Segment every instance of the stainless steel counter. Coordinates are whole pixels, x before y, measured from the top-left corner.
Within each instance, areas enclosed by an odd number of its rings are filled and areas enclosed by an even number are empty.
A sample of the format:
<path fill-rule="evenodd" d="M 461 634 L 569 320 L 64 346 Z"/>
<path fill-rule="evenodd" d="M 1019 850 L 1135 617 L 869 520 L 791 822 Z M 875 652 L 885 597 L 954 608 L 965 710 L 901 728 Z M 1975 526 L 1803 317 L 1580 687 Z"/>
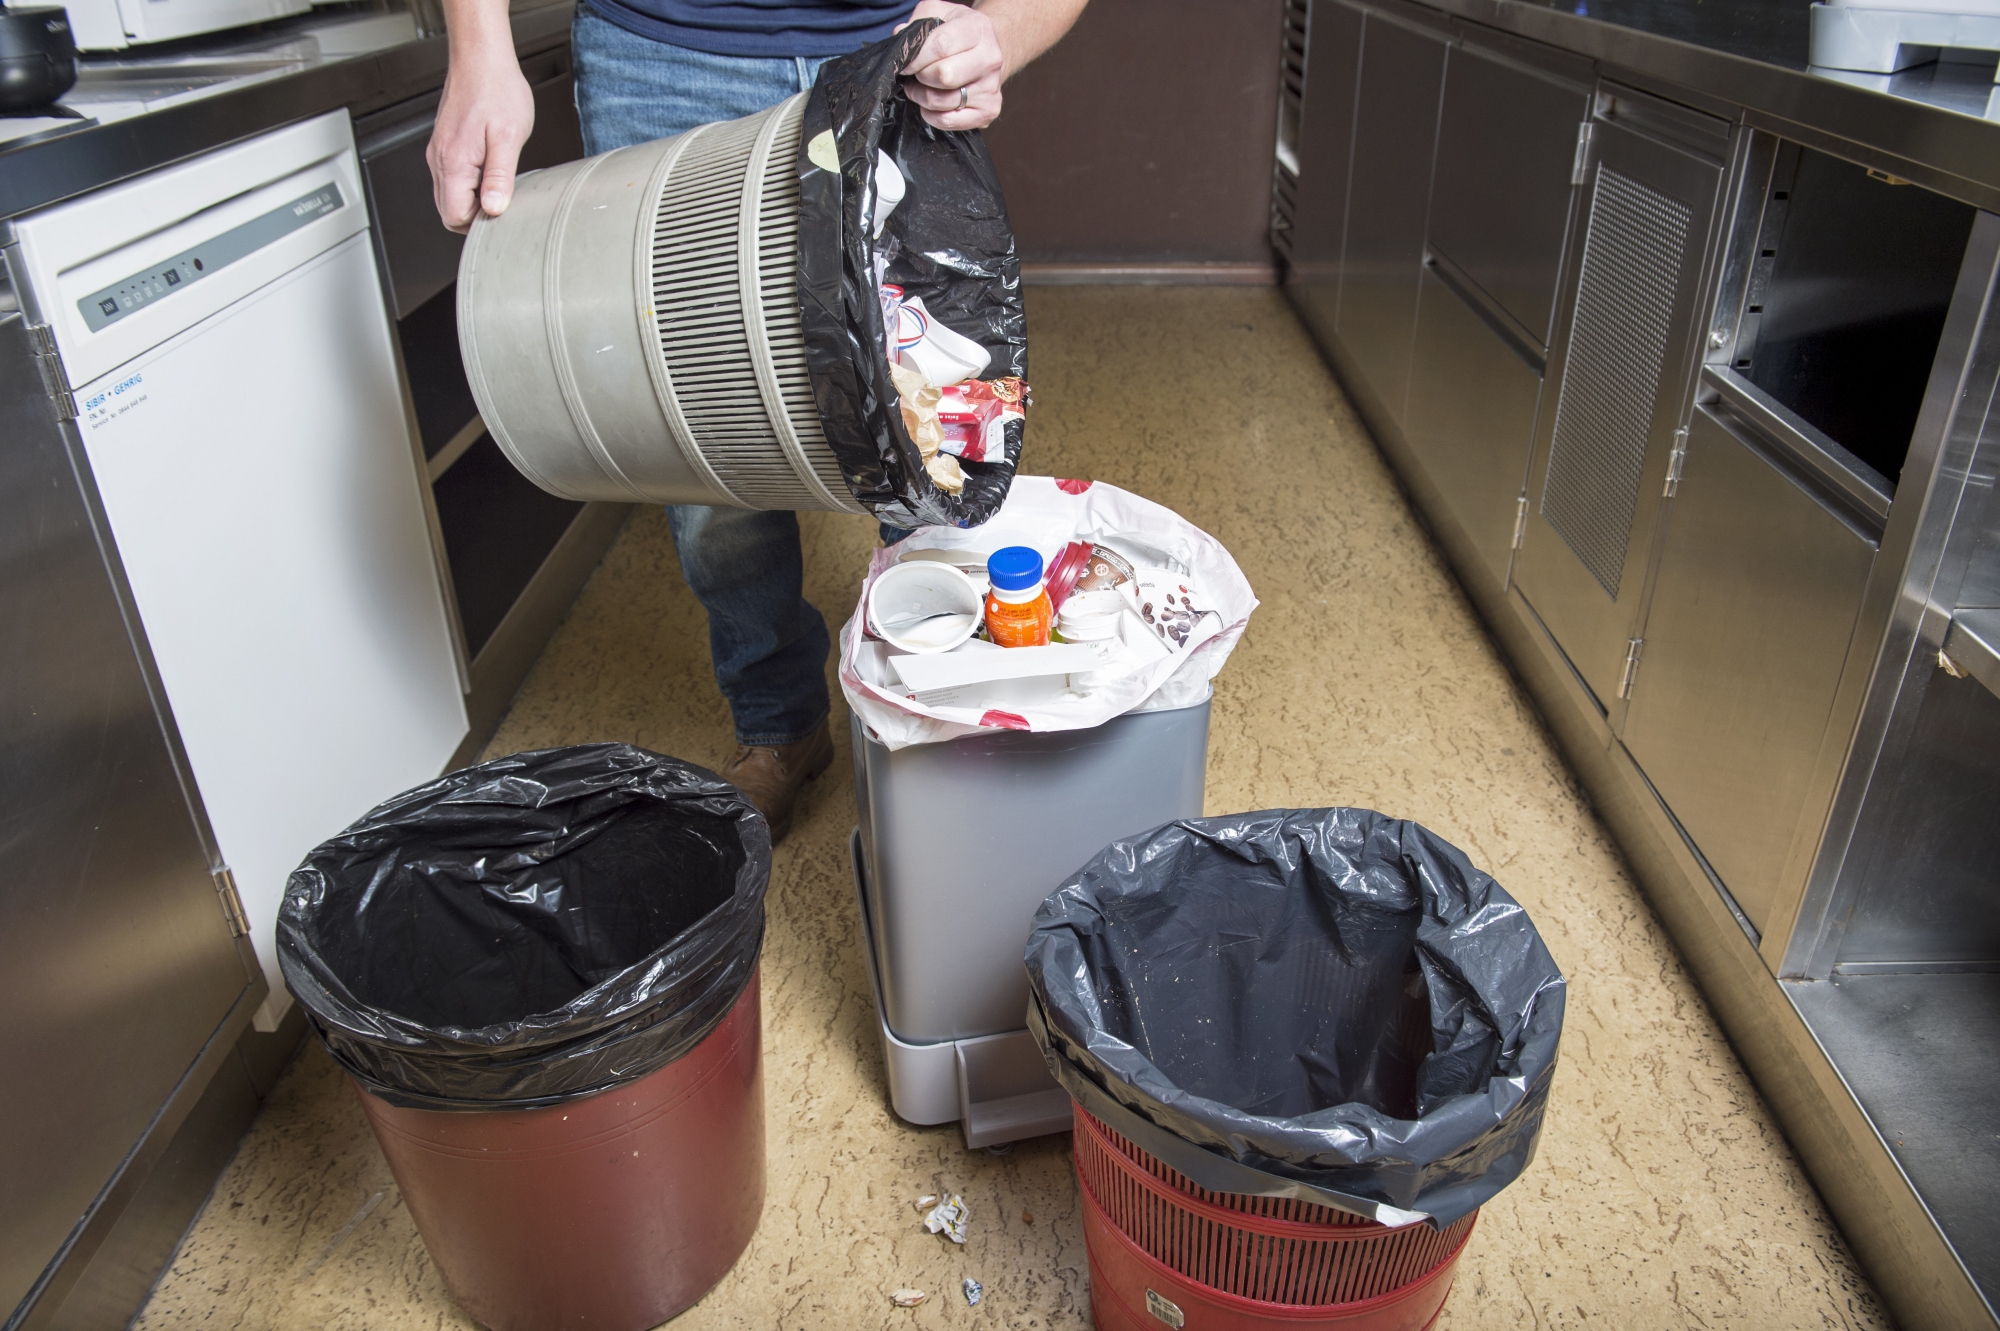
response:
<path fill-rule="evenodd" d="M 386 7 L 338 6 L 243 32 L 224 33 L 80 61 L 79 82 L 61 104 L 84 119 L 0 120 L 0 219 L 8 218 L 292 122 L 343 107 L 359 116 L 435 89 L 443 82 L 447 48 L 443 35 L 429 35 L 419 10 L 396 3 Z M 567 44 L 573 0 L 516 9 L 512 18 L 517 51 L 523 56 Z"/>
<path fill-rule="evenodd" d="M 2000 209 L 2000 105 L 1994 104 L 1993 64 L 1931 64 L 1890 76 L 1811 68 L 1807 63 L 1809 11 L 1803 0 L 1424 0 L 1429 9 L 1553 45 L 1601 63 L 1608 77 L 1671 90 L 1679 101 L 1713 100 L 1716 111 L 1732 118 L 1740 107 L 1746 124 L 1817 145 L 1836 138 L 1850 155 L 1865 161 L 1873 153 L 1912 168 L 1905 177 L 1987 209 Z"/>

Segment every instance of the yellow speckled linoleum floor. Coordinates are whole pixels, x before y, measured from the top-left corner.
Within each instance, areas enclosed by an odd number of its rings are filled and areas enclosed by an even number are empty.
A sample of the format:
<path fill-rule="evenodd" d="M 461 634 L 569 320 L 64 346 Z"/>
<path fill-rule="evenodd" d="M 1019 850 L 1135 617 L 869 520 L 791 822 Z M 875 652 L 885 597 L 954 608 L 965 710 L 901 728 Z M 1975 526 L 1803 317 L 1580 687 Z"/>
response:
<path fill-rule="evenodd" d="M 1525 1177 L 1484 1210 L 1439 1328 L 1882 1328 L 1888 1321 L 1665 935 L 1307 337 L 1272 290 L 1131 288 L 1035 288 L 1029 298 L 1035 393 L 1027 470 L 1111 481 L 1176 508 L 1232 549 L 1264 603 L 1217 686 L 1209 761 L 1207 811 L 1353 803 L 1417 819 L 1463 847 L 1528 907 L 1571 983 L 1565 1043 L 1539 1155 Z M 770 1196 L 755 1240 L 722 1284 L 672 1325 L 678 1328 L 1085 1327 L 1089 1284 L 1065 1136 L 1022 1143 L 1005 1156 L 966 1152 L 956 1125 L 914 1129 L 890 1115 L 846 854 L 853 814 L 843 708 L 835 691 L 837 762 L 808 792 L 793 836 L 777 850 L 763 967 Z M 142 1328 L 440 1328 L 473 1326 L 446 1295 L 349 1090 L 319 1048 L 309 1047 L 286 1074 L 136 1325 Z M 708 671 L 703 615 L 679 577 L 664 517 L 656 509 L 635 515 L 526 684 L 488 752 L 620 739 L 712 766 L 731 753 L 729 715 Z M 835 628 L 851 611 L 874 531 L 865 520 L 815 513 L 804 518 L 808 594 Z M 971 1240 L 961 1249 L 923 1231 L 909 1199 L 943 1189 L 962 1192 L 971 1206 Z M 892 1308 L 887 1292 L 909 1286 L 933 1295 L 913 1312 Z M 985 1283 L 985 1302 L 968 1309 L 956 1291 L 965 1274 Z"/>

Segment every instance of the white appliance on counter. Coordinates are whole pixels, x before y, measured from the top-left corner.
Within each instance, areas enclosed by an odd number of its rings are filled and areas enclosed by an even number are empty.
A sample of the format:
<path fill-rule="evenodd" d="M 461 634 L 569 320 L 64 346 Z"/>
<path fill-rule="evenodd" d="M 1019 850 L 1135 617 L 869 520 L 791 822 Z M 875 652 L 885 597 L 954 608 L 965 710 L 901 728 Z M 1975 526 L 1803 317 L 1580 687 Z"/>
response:
<path fill-rule="evenodd" d="M 91 470 L 206 811 L 245 908 L 256 950 L 273 988 L 258 1023 L 268 1030 L 290 1002 L 277 966 L 275 921 L 287 877 L 307 852 L 383 799 L 438 775 L 468 731 L 462 685 L 375 263 L 349 118 L 338 111 L 16 220 L 15 270 L 29 318 L 47 325 L 69 382 Z"/>
<path fill-rule="evenodd" d="M 210 33 L 311 11 L 311 0 L 63 0 L 78 51 L 104 51 Z"/>

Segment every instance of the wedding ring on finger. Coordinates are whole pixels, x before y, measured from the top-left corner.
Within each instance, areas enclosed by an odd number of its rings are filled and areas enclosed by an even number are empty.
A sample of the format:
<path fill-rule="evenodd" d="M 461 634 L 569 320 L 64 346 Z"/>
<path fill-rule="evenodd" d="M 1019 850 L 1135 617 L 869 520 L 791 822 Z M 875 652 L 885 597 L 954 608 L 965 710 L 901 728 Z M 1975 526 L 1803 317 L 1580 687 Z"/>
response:
<path fill-rule="evenodd" d="M 956 110 L 964 110 L 967 106 L 969 102 L 969 90 L 967 86 L 962 86 L 958 89 L 959 95 L 959 101 Z"/>

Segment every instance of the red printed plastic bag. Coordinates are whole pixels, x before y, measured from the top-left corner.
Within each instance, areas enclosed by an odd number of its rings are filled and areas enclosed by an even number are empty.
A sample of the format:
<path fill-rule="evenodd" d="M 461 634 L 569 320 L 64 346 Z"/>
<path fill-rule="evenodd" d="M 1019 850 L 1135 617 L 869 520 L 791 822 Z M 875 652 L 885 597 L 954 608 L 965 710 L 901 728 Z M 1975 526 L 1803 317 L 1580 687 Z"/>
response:
<path fill-rule="evenodd" d="M 1232 557 L 1217 540 L 1165 507 L 1108 484 L 1020 476 L 997 515 L 976 528 L 927 527 L 873 557 L 857 608 L 841 632 L 840 678 L 844 695 L 875 738 L 891 750 L 1000 728 L 1043 731 L 1092 728 L 1128 711 L 1173 709 L 1200 702 L 1244 631 L 1258 600 Z M 907 655 L 874 632 L 868 617 L 871 590 L 885 570 L 930 551 L 959 556 L 953 561 L 975 573 L 990 552 L 1013 544 L 1034 547 L 1049 570 L 1073 544 L 1102 543 L 1118 551 L 1138 575 L 1115 592 L 1125 607 L 1120 639 L 1091 645 L 1097 656 L 1085 661 L 1080 644 L 1048 654 L 1062 671 L 930 690 L 905 681 L 896 662 Z M 953 665 L 968 654 L 1001 652 L 1006 666 L 1030 659 L 1009 651 L 975 639 L 952 649 Z"/>

